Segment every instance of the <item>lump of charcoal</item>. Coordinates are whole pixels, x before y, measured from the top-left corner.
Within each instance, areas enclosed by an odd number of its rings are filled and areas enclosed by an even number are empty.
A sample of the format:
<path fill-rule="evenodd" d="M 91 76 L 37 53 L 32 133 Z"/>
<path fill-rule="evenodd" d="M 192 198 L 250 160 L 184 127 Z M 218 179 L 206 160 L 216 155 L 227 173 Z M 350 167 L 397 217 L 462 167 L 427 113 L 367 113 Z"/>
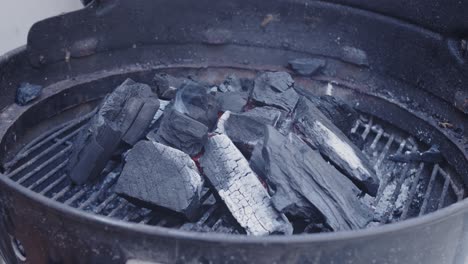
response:
<path fill-rule="evenodd" d="M 309 91 L 303 88 L 296 86 L 295 89 L 299 94 L 305 97 L 313 103 L 328 119 L 332 121 L 334 125 L 338 127 L 342 132 L 349 136 L 352 128 L 353 128 L 360 115 L 352 106 L 348 104 L 344 101 L 342 99 L 327 95 L 319 96 L 314 95 Z"/>
<path fill-rule="evenodd" d="M 406 163 L 415 162 L 438 163 L 443 162 L 444 158 L 437 145 L 433 145 L 430 149 L 424 152 L 414 151 L 416 152 L 410 152 L 410 151 L 403 153 L 390 155 L 388 159 L 395 162 L 399 162 Z"/>
<path fill-rule="evenodd" d="M 198 171 L 195 163 L 188 155 L 180 151 L 164 145 L 155 142 L 145 141 L 140 141 L 133 148 L 126 157 L 126 162 L 115 188 L 116 193 L 123 196 L 132 202 L 144 207 L 159 206 L 181 214 L 191 220 L 197 217 L 200 204 L 201 193 L 204 182 Z"/>
<path fill-rule="evenodd" d="M 160 104 L 159 108 L 153 118 L 151 125 L 157 124 L 161 119 L 164 113 L 166 108 L 170 105 L 170 101 L 160 100 Z"/>
<path fill-rule="evenodd" d="M 247 116 L 239 114 L 232 113 L 227 111 L 220 117 L 215 133 L 227 135 L 235 144 L 255 145 L 259 141 L 263 139 L 265 130 L 263 124 Z"/>
<path fill-rule="evenodd" d="M 181 113 L 186 115 L 196 120 L 201 123 L 205 124 L 209 129 L 213 128 L 216 123 L 218 115 L 219 110 L 219 106 L 217 102 L 216 97 L 209 93 L 209 89 L 206 87 L 199 84 L 194 83 L 190 83 L 185 85 L 179 89 L 176 95 L 174 103 L 174 109 Z"/>
<path fill-rule="evenodd" d="M 16 96 L 15 101 L 18 105 L 22 106 L 26 105 L 41 95 L 43 87 L 39 85 L 36 85 L 28 83 L 23 83 L 17 88 L 16 92 Z"/>
<path fill-rule="evenodd" d="M 243 90 L 241 79 L 239 79 L 236 75 L 232 74 L 233 75 L 229 75 L 224 82 L 220 85 L 219 86 L 219 90 L 224 93 L 229 92 L 242 92 Z"/>
<path fill-rule="evenodd" d="M 176 77 L 163 73 L 158 73 L 154 76 L 153 81 L 153 83 L 160 98 L 167 100 L 170 100 L 174 98 L 177 92 L 177 90 L 186 84 L 191 83 L 193 83 L 193 81 L 187 78 L 180 77 Z"/>
<path fill-rule="evenodd" d="M 352 63 L 359 66 L 368 66 L 369 64 L 368 58 L 366 52 L 360 49 L 353 47 L 348 46 L 344 46 L 342 49 L 341 54 L 341 59 L 344 61 Z"/>
<path fill-rule="evenodd" d="M 207 126 L 183 114 L 174 109 L 166 109 L 163 119 L 159 128 L 156 132 L 157 133 L 151 132 L 146 137 L 161 143 L 162 143 L 180 150 L 192 156 L 194 156 L 200 153 L 207 139 L 208 130 Z"/>
<path fill-rule="evenodd" d="M 320 70 L 321 69 L 326 65 L 326 61 L 322 59 L 316 58 L 302 58 L 300 59 L 296 59 L 289 61 L 289 64 L 292 69 L 297 73 L 304 76 L 308 76 L 313 74 Z"/>
<path fill-rule="evenodd" d="M 258 104 L 263 105 L 273 106 L 278 108 L 283 109 L 289 112 L 293 110 L 299 98 L 299 96 L 292 87 L 293 87 L 294 82 L 292 78 L 288 73 L 284 72 L 268 72 L 262 74 L 255 79 L 255 83 L 253 91 L 251 96 L 252 100 Z"/>
<path fill-rule="evenodd" d="M 159 101 L 157 97 L 147 85 L 137 83 L 128 79 L 106 97 L 99 110 L 89 122 L 86 128 L 81 131 L 77 137 L 67 168 L 67 171 L 72 181 L 78 184 L 83 184 L 88 180 L 96 178 L 104 168 L 106 164 L 122 142 L 132 145 L 138 141 L 143 136 L 151 122 L 159 106 Z"/>
<path fill-rule="evenodd" d="M 249 235 L 288 234 L 292 234 L 292 227 L 287 218 L 273 207 L 270 197 L 255 173 L 251 169 L 247 161 L 226 135 L 215 135 L 209 138 L 205 148 L 205 152 L 200 160 L 200 164 L 203 169 L 204 173 L 216 190 L 237 222 L 242 226 Z"/>
<path fill-rule="evenodd" d="M 323 218 L 326 224 L 336 231 L 363 228 L 371 219 L 371 210 L 358 199 L 360 192 L 356 186 L 337 170 L 323 159 L 319 152 L 312 149 L 296 135 L 292 134 L 284 136 L 271 127 L 266 127 L 265 141 L 257 146 L 252 156 L 251 161 L 252 168 L 267 181 L 273 192 L 272 199 L 274 205 L 280 212 L 307 219 L 314 218 Z"/>
<path fill-rule="evenodd" d="M 265 106 L 266 107 L 256 107 L 246 112 L 242 113 L 242 115 L 247 116 L 255 120 L 260 123 L 267 125 L 276 126 L 277 122 L 281 119 L 282 114 L 281 110 L 277 109 L 277 108 Z"/>
<path fill-rule="evenodd" d="M 372 196 L 376 196 L 379 186 L 379 181 L 369 161 L 357 147 L 310 101 L 302 96 L 297 106 L 295 113 L 295 121 L 294 126 L 308 143 L 317 149 L 342 171 L 360 188 Z"/>
<path fill-rule="evenodd" d="M 249 95 L 245 92 L 228 92 L 224 93 L 220 93 L 216 95 L 216 98 L 220 108 L 219 110 L 223 112 L 228 111 L 235 112 L 233 113 L 238 113 L 242 112 L 244 107 L 247 103 Z"/>

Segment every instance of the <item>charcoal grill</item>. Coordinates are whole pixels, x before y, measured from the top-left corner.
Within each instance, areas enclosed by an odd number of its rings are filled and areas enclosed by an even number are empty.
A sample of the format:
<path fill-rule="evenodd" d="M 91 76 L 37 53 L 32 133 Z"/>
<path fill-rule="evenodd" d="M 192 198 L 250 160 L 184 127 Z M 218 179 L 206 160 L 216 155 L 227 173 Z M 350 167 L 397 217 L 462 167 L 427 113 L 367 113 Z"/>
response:
<path fill-rule="evenodd" d="M 161 263 L 466 263 L 468 246 L 468 206 L 465 200 L 468 181 L 468 145 L 465 129 L 468 97 L 465 60 L 466 46 L 462 16 L 468 9 L 466 4 L 446 5 L 440 1 L 407 5 L 402 1 L 389 1 L 377 6 L 371 1 L 247 1 L 219 2 L 206 0 L 190 2 L 146 1 L 95 1 L 83 10 L 38 22 L 30 31 L 27 47 L 10 52 L 0 60 L 1 118 L 0 128 L 2 172 L 0 176 L 1 232 L 0 251 L 10 263 L 134 263 L 138 260 Z M 380 192 L 372 205 L 382 226 L 357 231 L 320 234 L 297 234 L 292 236 L 248 237 L 238 230 L 223 204 L 218 202 L 208 187 L 203 191 L 203 215 L 194 224 L 168 213 L 139 208 L 114 194 L 112 189 L 118 176 L 114 169 L 120 165 L 110 164 L 96 185 L 72 186 L 64 171 L 74 139 L 102 98 L 127 77 L 149 84 L 156 71 L 193 77 L 211 83 L 218 83 L 231 73 L 250 78 L 262 70 L 287 70 L 287 60 L 305 57 L 326 59 L 327 65 L 323 72 L 310 78 L 296 77 L 297 82 L 315 95 L 331 94 L 347 101 L 362 113 L 353 130 L 364 138 L 364 151 L 382 176 Z M 424 150 L 434 144 L 438 144 L 446 160 L 438 164 L 418 162 L 398 164 L 386 159 L 390 154 L 419 149 Z M 41 84 L 46 87 L 42 96 L 31 105 L 21 107 L 13 103 L 16 87 L 23 81 Z M 200 233 L 196 226 L 206 226 L 216 232 Z"/>

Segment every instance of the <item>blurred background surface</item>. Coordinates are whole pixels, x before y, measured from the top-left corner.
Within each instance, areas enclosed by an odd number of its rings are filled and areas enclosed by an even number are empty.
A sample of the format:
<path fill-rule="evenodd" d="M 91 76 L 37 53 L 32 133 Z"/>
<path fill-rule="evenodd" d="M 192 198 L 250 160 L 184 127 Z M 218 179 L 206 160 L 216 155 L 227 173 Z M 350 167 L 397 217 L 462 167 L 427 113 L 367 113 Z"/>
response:
<path fill-rule="evenodd" d="M 11 50 L 26 44 L 27 34 L 31 26 L 36 22 L 42 19 L 78 9 L 83 6 L 79 0 L 0 0 L 0 55 L 1 55 Z"/>

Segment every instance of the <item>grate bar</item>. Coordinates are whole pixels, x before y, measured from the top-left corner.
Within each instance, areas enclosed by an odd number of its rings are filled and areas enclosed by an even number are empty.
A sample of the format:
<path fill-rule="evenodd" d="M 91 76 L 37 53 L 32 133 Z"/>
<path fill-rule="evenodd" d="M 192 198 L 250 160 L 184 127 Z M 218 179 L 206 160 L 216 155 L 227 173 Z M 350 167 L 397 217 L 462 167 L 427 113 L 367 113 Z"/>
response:
<path fill-rule="evenodd" d="M 443 206 L 448 192 L 448 188 L 450 184 L 450 179 L 448 177 L 444 177 L 444 183 L 441 195 L 440 196 L 438 207 L 438 209 L 441 209 Z"/>
<path fill-rule="evenodd" d="M 30 166 L 42 158 L 47 155 L 51 155 L 49 154 L 58 147 L 66 142 L 81 131 L 84 127 L 81 127 L 68 135 L 65 137 L 59 140 L 42 152 L 27 162 L 8 174 L 8 178 L 9 176 L 10 178 L 14 176 L 25 169 L 26 168 Z"/>
<path fill-rule="evenodd" d="M 68 175 L 64 174 L 61 176 L 51 184 L 41 191 L 40 194 L 44 195 L 51 190 L 57 186 L 59 186 L 57 185 L 68 177 L 66 176 Z"/>
<path fill-rule="evenodd" d="M 49 159 L 33 169 L 33 170 L 26 174 L 17 181 L 20 185 L 21 184 L 35 175 L 40 171 L 52 163 L 60 158 L 71 149 L 72 145 L 71 143 L 67 142 L 67 144 L 68 146 L 53 156 Z"/>
<path fill-rule="evenodd" d="M 420 179 L 425 166 L 425 163 L 421 162 L 418 170 L 411 186 L 410 189 L 409 197 L 404 206 L 402 214 L 401 219 L 406 219 L 409 211 L 410 206 L 416 194 L 417 189 L 419 182 Z"/>
<path fill-rule="evenodd" d="M 383 129 L 379 129 L 379 131 L 378 131 L 376 136 L 373 141 L 370 147 L 371 149 L 375 149 L 377 145 L 377 144 L 380 140 L 383 135 L 384 132 Z"/>
<path fill-rule="evenodd" d="M 116 198 L 117 198 L 117 196 L 114 192 L 113 194 L 106 198 L 99 206 L 95 208 L 94 213 L 98 214 L 101 213 L 102 210 L 111 202 Z"/>
<path fill-rule="evenodd" d="M 125 208 L 128 204 L 125 200 L 121 199 L 119 199 L 119 203 L 120 202 L 118 206 L 111 211 L 107 216 L 112 217 L 114 217 L 121 209 Z"/>
<path fill-rule="evenodd" d="M 375 168 L 379 168 L 382 162 L 387 155 L 390 148 L 395 139 L 394 135 L 391 135 L 388 139 L 388 140 L 384 148 L 379 156 L 379 157 L 374 167 Z"/>
<path fill-rule="evenodd" d="M 390 178 L 392 177 L 385 177 L 379 188 L 379 190 L 385 190 L 385 189 L 390 182 Z M 375 200 L 374 201 L 374 205 L 377 205 L 380 201 L 383 195 L 383 191 L 379 191 L 377 196 Z M 406 145 L 406 140 L 403 140 L 400 144 L 398 150 L 394 153 L 401 153 L 403 149 Z M 395 168 L 396 170 L 397 163 L 393 163 L 393 165 L 391 170 L 392 172 Z"/>
<path fill-rule="evenodd" d="M 28 187 L 29 189 L 33 189 L 41 184 L 47 180 L 50 179 L 51 176 L 55 175 L 55 174 L 66 166 L 69 160 L 70 159 L 67 159 L 61 163 L 53 169 L 51 170 L 45 175 L 40 179 Z"/>
<path fill-rule="evenodd" d="M 421 207 L 419 214 L 419 216 L 423 215 L 425 213 L 432 189 L 434 185 L 437 174 L 439 170 L 439 164 L 435 164 L 432 171 L 431 176 L 424 198 L 423 204 Z"/>
<path fill-rule="evenodd" d="M 51 131 L 47 131 L 26 145 L 16 156 L 12 161 L 6 163 L 5 167 L 10 168 L 16 164 L 19 161 L 29 156 L 33 152 L 47 143 L 56 138 L 68 130 L 76 126 L 80 125 L 84 122 L 89 120 L 91 117 L 97 110 L 94 110 L 82 117 L 76 120 L 73 120 L 69 122 L 59 126 Z"/>
<path fill-rule="evenodd" d="M 71 189 L 71 187 L 72 186 L 68 185 L 66 187 L 59 192 L 54 195 L 53 195 L 52 199 L 55 200 L 57 200 L 61 198 L 65 193 Z"/>
<path fill-rule="evenodd" d="M 362 137 L 365 141 L 370 132 L 373 124 L 373 117 L 371 117 L 368 124 L 365 124 L 365 129 L 363 133 L 362 132 Z"/>

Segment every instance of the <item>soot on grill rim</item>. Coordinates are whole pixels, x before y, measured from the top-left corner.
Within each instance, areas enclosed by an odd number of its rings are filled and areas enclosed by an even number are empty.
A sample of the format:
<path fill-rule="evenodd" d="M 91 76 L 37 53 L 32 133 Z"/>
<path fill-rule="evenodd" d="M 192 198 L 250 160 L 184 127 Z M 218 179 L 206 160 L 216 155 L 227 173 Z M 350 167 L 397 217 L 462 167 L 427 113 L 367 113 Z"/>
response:
<path fill-rule="evenodd" d="M 429 212 L 463 198 L 463 192 L 440 165 L 440 155 L 434 145 L 428 153 L 423 151 L 426 147 L 400 132 L 387 132 L 371 118 L 364 118 L 349 105 L 330 96 L 316 97 L 295 83 L 291 76 L 284 72 L 263 72 L 254 79 L 244 79 L 231 75 L 221 84 L 207 84 L 188 78 L 157 73 L 151 87 L 128 80 L 107 96 L 95 112 L 66 124 L 51 131 L 25 147 L 10 164 L 10 177 L 51 198 L 81 209 L 130 221 L 207 232 L 245 233 L 255 235 L 324 232 L 364 228 Z M 54 143 L 43 151 L 35 161 L 50 157 L 42 165 L 28 172 L 26 163 L 20 166 L 14 164 L 46 145 L 51 139 Z M 53 164 L 57 165 L 37 180 L 35 174 Z M 317 71 L 303 67 L 304 61 L 300 60 L 302 68 L 292 65 L 299 73 Z M 441 177 L 442 183 L 440 197 L 434 198 L 433 192 L 437 189 Z M 72 153 L 71 157 L 57 163 L 63 153 Z M 87 164 L 91 173 L 80 173 Z M 150 99 L 157 94 L 160 99 Z M 69 184 L 71 180 L 81 185 Z M 314 69 L 316 62 L 309 62 Z"/>

